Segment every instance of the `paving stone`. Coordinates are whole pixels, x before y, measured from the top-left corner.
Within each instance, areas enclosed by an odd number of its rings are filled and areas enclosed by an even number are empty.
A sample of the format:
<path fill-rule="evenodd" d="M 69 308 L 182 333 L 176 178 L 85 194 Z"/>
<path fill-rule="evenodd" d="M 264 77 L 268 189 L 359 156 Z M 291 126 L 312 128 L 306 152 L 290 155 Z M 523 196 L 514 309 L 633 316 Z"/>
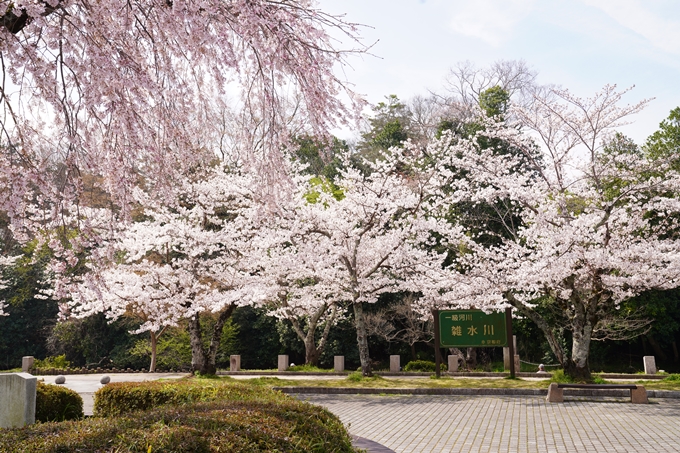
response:
<path fill-rule="evenodd" d="M 555 452 L 678 452 L 680 443 L 680 400 L 665 398 L 651 401 L 649 405 L 633 405 L 625 398 L 607 398 L 580 400 L 571 399 L 561 404 L 549 404 L 541 396 L 483 396 L 401 395 L 397 396 L 359 395 L 298 395 L 298 397 L 327 408 L 340 417 L 353 435 L 374 441 L 398 453 L 435 452 L 491 453 L 500 451 L 514 453 Z"/>

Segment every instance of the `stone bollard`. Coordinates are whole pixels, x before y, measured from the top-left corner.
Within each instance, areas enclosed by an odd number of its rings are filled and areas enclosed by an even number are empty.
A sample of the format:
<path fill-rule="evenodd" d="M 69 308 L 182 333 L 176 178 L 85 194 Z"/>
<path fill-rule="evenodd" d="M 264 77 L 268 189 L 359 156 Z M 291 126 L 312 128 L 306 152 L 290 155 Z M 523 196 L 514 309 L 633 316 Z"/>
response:
<path fill-rule="evenodd" d="M 288 369 L 289 365 L 289 356 L 287 355 L 278 355 L 278 371 L 285 371 Z"/>
<path fill-rule="evenodd" d="M 230 371 L 240 371 L 241 356 L 239 355 L 230 355 Z"/>
<path fill-rule="evenodd" d="M 521 368 L 520 360 L 520 356 L 519 355 L 515 355 L 515 373 L 519 373 Z"/>
<path fill-rule="evenodd" d="M 508 347 L 503 347 L 503 357 L 504 367 L 505 371 L 510 369 L 510 351 L 509 353 L 510 348 Z M 516 337 L 517 336 L 513 335 L 513 343 L 515 354 L 517 354 L 517 344 Z M 518 371 L 517 367 L 515 371 Z"/>
<path fill-rule="evenodd" d="M 645 374 L 656 374 L 657 372 L 657 368 L 655 362 L 655 356 L 644 356 L 643 358 L 644 368 Z"/>
<path fill-rule="evenodd" d="M 27 373 L 0 373 L 0 409 L 0 428 L 18 428 L 26 425 L 35 423 L 36 398 L 37 378 Z"/>
<path fill-rule="evenodd" d="M 345 368 L 345 360 L 344 356 L 334 356 L 334 371 L 337 372 L 344 372 Z"/>
<path fill-rule="evenodd" d="M 32 368 L 33 368 L 34 364 L 34 357 L 32 356 L 26 356 L 22 357 L 22 372 L 27 373 L 29 373 Z"/>
<path fill-rule="evenodd" d="M 447 361 L 448 359 L 448 371 L 451 372 L 457 372 L 459 367 L 460 356 L 458 355 L 449 355 Z"/>
<path fill-rule="evenodd" d="M 401 370 L 400 363 L 400 355 L 390 355 L 390 372 L 394 372 L 393 373 L 402 371 Z"/>

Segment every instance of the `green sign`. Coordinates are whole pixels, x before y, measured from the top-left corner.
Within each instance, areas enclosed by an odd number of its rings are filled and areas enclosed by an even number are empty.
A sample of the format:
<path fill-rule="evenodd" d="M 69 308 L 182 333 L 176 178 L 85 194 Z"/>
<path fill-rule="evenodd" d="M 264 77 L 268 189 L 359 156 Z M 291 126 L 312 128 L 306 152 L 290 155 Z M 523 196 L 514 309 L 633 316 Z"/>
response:
<path fill-rule="evenodd" d="M 439 312 L 440 345 L 446 348 L 453 347 L 457 348 L 466 347 L 503 347 L 507 345 L 506 321 L 505 312 L 485 314 L 482 310 L 444 310 Z"/>

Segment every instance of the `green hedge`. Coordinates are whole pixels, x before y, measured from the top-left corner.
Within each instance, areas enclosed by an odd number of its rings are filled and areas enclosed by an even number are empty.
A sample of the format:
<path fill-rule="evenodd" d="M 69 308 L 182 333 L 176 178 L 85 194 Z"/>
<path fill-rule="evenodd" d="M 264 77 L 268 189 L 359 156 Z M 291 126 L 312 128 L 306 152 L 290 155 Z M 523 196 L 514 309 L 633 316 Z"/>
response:
<path fill-rule="evenodd" d="M 83 417 L 83 400 L 77 392 L 61 386 L 46 384 L 40 380 L 37 384 L 36 395 L 36 421 L 45 422 L 53 421 L 76 420 Z"/>
<path fill-rule="evenodd" d="M 210 452 L 313 452 L 354 453 L 349 436 L 338 418 L 326 410 L 262 387 L 228 383 L 161 382 L 130 385 L 109 385 L 97 392 L 97 401 L 109 400 L 109 411 L 114 406 L 119 414 L 132 405 L 128 399 L 132 396 L 139 396 L 151 405 L 173 399 L 173 404 L 111 417 L 95 417 L 75 422 L 47 423 L 33 425 L 20 429 L 0 430 L 0 451 L 4 453 L 30 452 L 35 453 L 72 452 L 70 451 L 132 453 L 165 452 L 169 453 Z M 205 402 L 186 402 L 203 398 Z M 146 391 L 133 391 L 135 386 Z"/>
<path fill-rule="evenodd" d="M 230 382 L 223 378 L 216 380 L 206 380 L 154 381 L 138 383 L 133 382 L 111 383 L 100 389 L 95 393 L 94 414 L 98 416 L 115 416 L 137 410 L 146 410 L 163 405 L 172 404 L 183 404 L 218 400 L 243 401 L 256 400 L 260 399 L 266 390 L 248 385 Z M 270 392 L 265 398 L 274 398 L 278 393 Z"/>
<path fill-rule="evenodd" d="M 406 364 L 403 371 L 410 372 L 435 372 L 436 368 L 436 363 L 431 361 L 421 360 L 417 360 L 415 361 L 411 361 Z M 440 366 L 440 371 L 446 371 L 447 368 L 445 364 L 441 363 Z"/>

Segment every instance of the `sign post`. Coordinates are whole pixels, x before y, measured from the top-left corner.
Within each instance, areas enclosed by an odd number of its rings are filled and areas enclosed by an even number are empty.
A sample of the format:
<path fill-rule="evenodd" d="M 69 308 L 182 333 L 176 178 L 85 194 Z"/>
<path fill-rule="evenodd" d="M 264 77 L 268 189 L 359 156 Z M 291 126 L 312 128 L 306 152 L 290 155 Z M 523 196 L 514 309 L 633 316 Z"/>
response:
<path fill-rule="evenodd" d="M 505 311 L 506 324 L 507 338 L 507 343 L 509 348 L 510 362 L 510 376 L 513 380 L 516 376 L 516 372 L 515 365 L 515 354 L 513 337 L 512 326 L 512 315 L 511 317 L 512 310 L 509 306 Z"/>
<path fill-rule="evenodd" d="M 514 357 L 515 353 L 512 338 L 512 327 L 511 308 L 507 308 L 504 312 L 495 312 L 487 314 L 480 310 L 437 310 L 433 311 L 435 328 L 435 341 L 436 377 L 440 376 L 440 367 L 441 361 L 440 348 L 495 347 L 502 347 L 509 346 L 511 357 L 510 375 L 513 379 L 515 375 Z"/>
<path fill-rule="evenodd" d="M 435 361 L 436 365 L 435 374 L 436 378 L 441 378 L 441 365 L 442 361 L 441 352 L 441 340 L 439 318 L 439 310 L 433 310 L 434 328 L 435 342 L 434 340 L 435 348 Z"/>

